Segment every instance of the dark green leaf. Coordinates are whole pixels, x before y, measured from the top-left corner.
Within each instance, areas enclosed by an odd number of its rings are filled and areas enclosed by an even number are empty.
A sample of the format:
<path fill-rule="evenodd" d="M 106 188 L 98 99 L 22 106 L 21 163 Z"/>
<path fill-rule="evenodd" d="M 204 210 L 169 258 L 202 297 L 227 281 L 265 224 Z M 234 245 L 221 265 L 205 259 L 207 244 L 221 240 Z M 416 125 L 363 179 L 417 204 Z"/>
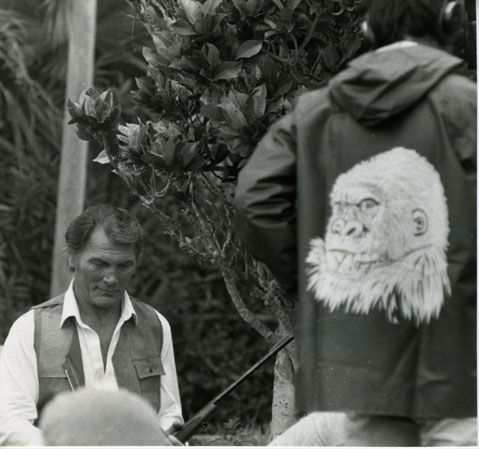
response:
<path fill-rule="evenodd" d="M 267 90 L 265 85 L 263 84 L 263 85 L 259 86 L 255 89 L 253 93 L 254 107 L 254 113 L 255 117 L 261 117 L 264 115 L 266 108 L 266 102 Z"/>
<path fill-rule="evenodd" d="M 220 61 L 219 52 L 218 48 L 215 45 L 208 43 L 206 45 L 206 51 L 208 62 L 209 62 L 211 66 L 215 66 L 219 64 Z"/>
<path fill-rule="evenodd" d="M 206 0 L 200 7 L 201 10 L 204 15 L 212 15 L 216 13 L 216 10 L 221 3 L 222 0 Z"/>
<path fill-rule="evenodd" d="M 198 153 L 200 149 L 200 142 L 190 142 L 185 144 L 182 148 L 182 157 L 184 167 L 188 166 Z"/>
<path fill-rule="evenodd" d="M 249 40 L 244 42 L 239 46 L 236 57 L 236 59 L 245 58 L 249 58 L 256 55 L 257 54 L 261 51 L 262 46 L 262 42 L 260 41 L 253 40 Z"/>
<path fill-rule="evenodd" d="M 200 113 L 205 117 L 214 120 L 218 121 L 222 119 L 222 115 L 220 110 L 217 106 L 210 104 L 205 105 L 201 106 Z"/>
<path fill-rule="evenodd" d="M 105 150 L 103 150 L 97 155 L 93 161 L 94 162 L 101 164 L 109 164 L 110 162 L 110 160 Z"/>
<path fill-rule="evenodd" d="M 197 33 L 191 26 L 188 22 L 180 19 L 174 22 L 170 25 L 170 28 L 175 32 L 182 36 L 192 36 L 197 34 Z"/>
<path fill-rule="evenodd" d="M 325 63 L 329 70 L 330 70 L 334 71 L 338 62 L 340 58 L 340 57 L 339 53 L 337 49 L 334 45 L 331 44 L 326 47 L 322 53 Z"/>
<path fill-rule="evenodd" d="M 216 81 L 221 80 L 227 80 L 232 79 L 238 77 L 242 67 L 242 62 L 221 62 L 214 68 L 213 77 L 212 79 Z"/>
<path fill-rule="evenodd" d="M 157 53 L 153 49 L 146 47 L 144 47 L 142 52 L 143 56 L 148 63 L 154 67 L 157 67 L 160 63 Z"/>
<path fill-rule="evenodd" d="M 234 129 L 237 130 L 247 125 L 247 121 L 244 115 L 240 109 L 236 107 L 233 103 L 229 102 L 224 102 L 218 106 L 224 110 L 230 126 Z"/>
<path fill-rule="evenodd" d="M 194 24 L 197 19 L 202 15 L 201 7 L 201 3 L 198 2 L 194 0 L 179 0 L 179 2 L 184 11 L 186 16 L 188 20 L 191 24 Z"/>
<path fill-rule="evenodd" d="M 207 160 L 201 156 L 197 156 L 193 158 L 193 160 L 187 165 L 185 165 L 185 168 L 190 171 L 194 171 L 198 170 L 207 164 Z"/>

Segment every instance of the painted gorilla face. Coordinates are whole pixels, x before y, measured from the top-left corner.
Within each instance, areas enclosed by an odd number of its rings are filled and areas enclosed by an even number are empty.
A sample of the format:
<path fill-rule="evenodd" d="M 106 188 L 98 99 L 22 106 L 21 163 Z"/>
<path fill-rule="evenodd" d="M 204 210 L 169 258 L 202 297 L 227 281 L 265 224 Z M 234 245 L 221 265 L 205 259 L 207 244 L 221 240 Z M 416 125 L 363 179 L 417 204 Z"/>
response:
<path fill-rule="evenodd" d="M 449 292 L 445 251 L 447 246 L 448 224 L 447 211 L 443 188 L 439 176 L 432 165 L 414 151 L 403 148 L 394 148 L 357 165 L 337 179 L 330 196 L 332 212 L 328 224 L 324 242 L 321 238 L 313 239 L 307 261 L 309 265 L 309 287 L 317 300 L 324 303 L 332 310 L 344 306 L 346 311 L 357 313 L 367 313 L 373 308 L 385 310 L 390 320 L 395 321 L 397 315 L 417 322 L 427 322 L 438 315 L 444 299 L 444 291 Z"/>
<path fill-rule="evenodd" d="M 329 221 L 326 239 L 326 246 L 328 257 L 327 265 L 330 271 L 339 275 L 348 276 L 359 278 L 377 265 L 383 263 L 387 256 L 378 239 L 381 233 L 379 231 L 384 220 L 385 203 L 382 192 L 375 186 L 360 185 L 344 187 L 341 192 L 337 192 L 332 199 L 332 215 Z"/>

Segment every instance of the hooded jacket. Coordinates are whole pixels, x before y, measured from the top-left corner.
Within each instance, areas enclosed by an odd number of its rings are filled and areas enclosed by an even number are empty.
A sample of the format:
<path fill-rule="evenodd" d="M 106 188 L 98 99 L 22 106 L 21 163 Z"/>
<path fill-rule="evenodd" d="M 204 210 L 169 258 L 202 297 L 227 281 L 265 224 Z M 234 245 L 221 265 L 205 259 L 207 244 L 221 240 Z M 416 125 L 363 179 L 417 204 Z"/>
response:
<path fill-rule="evenodd" d="M 235 198 L 238 230 L 249 250 L 266 263 L 288 292 L 298 295 L 296 332 L 300 364 L 297 385 L 298 411 L 339 410 L 370 414 L 424 418 L 476 416 L 476 85 L 459 74 L 463 61 L 438 49 L 403 41 L 360 56 L 324 88 L 302 95 L 291 112 L 271 127 L 240 174 Z"/>

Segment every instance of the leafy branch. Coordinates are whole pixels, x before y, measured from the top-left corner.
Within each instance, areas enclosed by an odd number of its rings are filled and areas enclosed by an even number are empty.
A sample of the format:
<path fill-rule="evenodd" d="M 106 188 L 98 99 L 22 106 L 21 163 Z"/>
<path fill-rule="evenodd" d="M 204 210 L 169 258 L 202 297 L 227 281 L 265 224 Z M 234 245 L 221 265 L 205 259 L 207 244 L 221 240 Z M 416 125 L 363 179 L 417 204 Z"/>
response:
<path fill-rule="evenodd" d="M 215 267 L 221 274 L 230 297 L 240 317 L 264 338 L 273 342 L 282 334 L 292 332 L 292 314 L 295 300 L 286 296 L 267 268 L 246 253 L 234 232 L 233 193 L 238 174 L 264 133 L 272 123 L 289 110 L 296 97 L 307 89 L 325 83 L 359 49 L 361 42 L 358 32 L 360 0 L 273 0 L 204 0 L 129 0 L 151 37 L 152 45 L 143 49 L 143 56 L 148 66 L 147 73 L 136 80 L 138 88 L 134 95 L 137 105 L 148 113 L 150 120 L 119 124 L 120 112 L 118 102 L 110 90 L 101 93 L 91 88 L 83 94 L 78 103 L 69 103 L 70 113 L 82 139 L 98 142 L 103 149 L 96 161 L 109 164 L 128 187 L 159 220 L 165 231 L 177 241 L 180 248 L 201 262 Z M 263 307 L 277 320 L 273 329 L 267 326 L 256 312 Z M 296 365 L 294 349 L 289 349 L 282 359 L 294 372 Z M 180 206 L 173 215 L 167 206 L 170 199 Z"/>

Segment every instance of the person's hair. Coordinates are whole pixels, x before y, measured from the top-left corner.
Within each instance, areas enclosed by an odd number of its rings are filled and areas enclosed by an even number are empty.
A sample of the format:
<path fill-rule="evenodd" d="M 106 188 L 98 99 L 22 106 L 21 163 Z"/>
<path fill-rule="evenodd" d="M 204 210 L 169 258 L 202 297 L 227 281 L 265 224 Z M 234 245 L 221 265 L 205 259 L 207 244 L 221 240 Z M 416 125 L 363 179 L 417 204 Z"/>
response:
<path fill-rule="evenodd" d="M 171 445 L 167 436 L 158 423 L 156 412 L 148 401 L 134 393 L 126 390 L 110 391 L 98 391 L 81 388 L 73 392 L 67 391 L 61 392 L 55 396 L 46 405 L 40 417 L 39 422 L 43 443 L 48 446 L 167 446 Z"/>
<path fill-rule="evenodd" d="M 66 232 L 65 236 L 68 250 L 76 253 L 83 249 L 92 233 L 96 227 L 102 227 L 111 242 L 118 245 L 134 245 L 137 262 L 140 260 L 143 252 L 143 231 L 137 220 L 134 216 L 124 209 L 105 204 L 101 204 L 90 207 L 78 216 L 72 220 Z"/>
<path fill-rule="evenodd" d="M 419 38 L 429 36 L 442 43 L 443 37 L 441 34 L 439 25 L 441 10 L 447 0 L 369 0 L 367 21 L 374 34 L 375 42 L 378 47 L 390 44 L 404 39 L 404 35 L 408 35 Z"/>

